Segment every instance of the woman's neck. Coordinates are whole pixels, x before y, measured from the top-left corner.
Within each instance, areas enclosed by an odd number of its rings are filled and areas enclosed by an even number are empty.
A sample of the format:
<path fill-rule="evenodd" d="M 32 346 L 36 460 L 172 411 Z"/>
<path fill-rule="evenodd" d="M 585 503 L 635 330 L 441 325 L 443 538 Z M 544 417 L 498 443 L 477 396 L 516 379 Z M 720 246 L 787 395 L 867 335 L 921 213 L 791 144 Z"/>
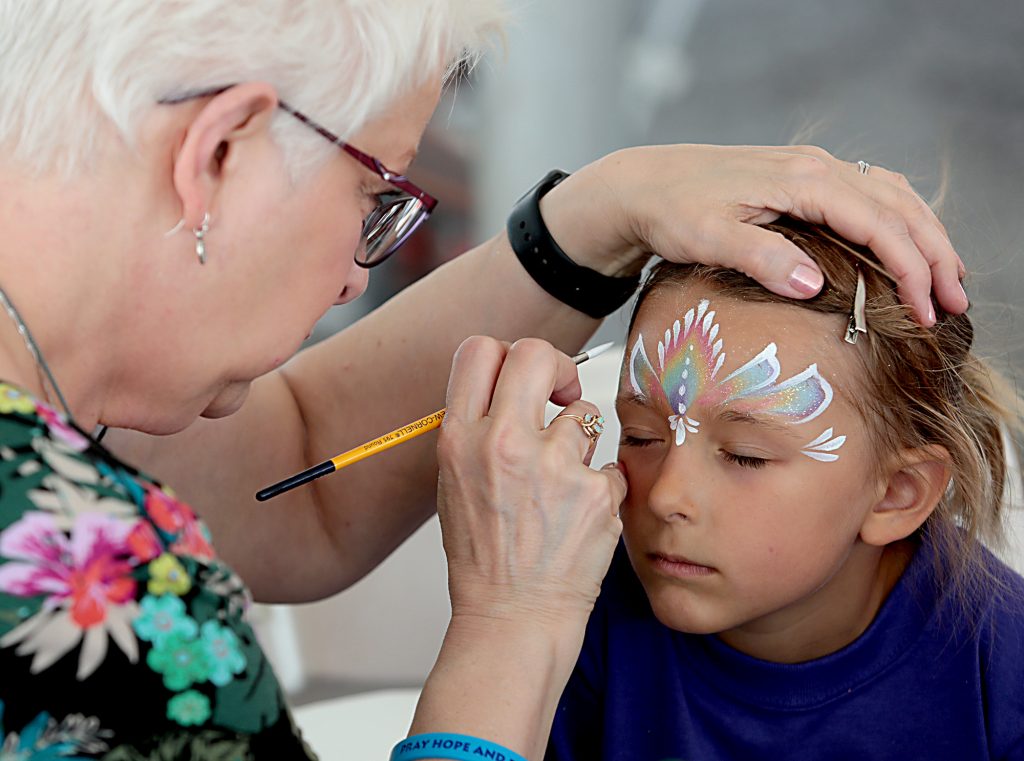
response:
<path fill-rule="evenodd" d="M 62 348 L 62 341 L 45 340 L 54 335 L 50 318 L 30 319 L 22 314 L 19 302 L 8 290 L 9 276 L 0 279 L 0 287 L 17 306 L 18 318 L 0 307 L 0 380 L 20 387 L 57 410 L 65 413 L 87 431 L 96 426 L 98 415 L 89 408 L 88 399 L 78 392 L 80 375 L 73 371 L 75 364 L 73 356 Z M 39 303 L 32 302 L 32 313 L 39 315 Z M 31 338 L 21 332 L 26 329 Z"/>
<path fill-rule="evenodd" d="M 103 216 L 95 201 L 85 197 L 96 192 L 85 182 L 72 184 L 62 180 L 25 176 L 6 166 L 0 168 L 0 286 L 15 305 L 68 404 L 73 419 L 87 431 L 95 427 L 101 415 L 104 400 L 94 390 L 104 388 L 99 354 L 113 350 L 118 331 L 111 332 L 106 324 L 110 299 L 117 297 L 115 262 L 110 261 L 111 253 L 121 243 L 112 232 L 105 251 L 90 250 L 87 242 L 104 237 L 98 234 L 96 218 Z M 52 384 L 47 379 L 19 331 L 17 321 L 0 308 L 0 379 L 19 385 L 59 410 L 63 409 Z"/>
<path fill-rule="evenodd" d="M 781 663 L 797 663 L 815 659 L 836 652 L 856 640 L 868 627 L 913 557 L 915 546 L 908 540 L 879 548 L 857 541 L 843 565 L 829 581 L 810 595 L 778 611 L 718 635 L 721 640 L 735 649 L 756 658 Z"/>

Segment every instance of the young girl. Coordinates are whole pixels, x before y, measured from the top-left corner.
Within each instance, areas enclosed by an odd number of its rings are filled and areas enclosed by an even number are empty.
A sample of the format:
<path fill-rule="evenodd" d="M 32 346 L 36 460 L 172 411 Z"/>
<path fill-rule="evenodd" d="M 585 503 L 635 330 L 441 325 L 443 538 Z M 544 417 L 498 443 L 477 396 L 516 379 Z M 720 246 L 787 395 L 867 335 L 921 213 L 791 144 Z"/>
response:
<path fill-rule="evenodd" d="M 1024 581 L 993 557 L 979 542 L 998 542 L 1006 469 L 1002 430 L 1015 418 L 996 402 L 996 380 L 971 350 L 973 331 L 968 317 L 942 315 L 933 329 L 919 327 L 899 304 L 893 285 L 863 250 L 854 250 L 825 230 L 788 222 L 770 226 L 807 250 L 827 275 L 822 295 L 809 302 L 789 301 L 769 293 L 740 274 L 705 267 L 662 264 L 650 275 L 633 315 L 616 406 L 622 427 L 620 458 L 630 485 L 621 513 L 625 534 L 590 622 L 584 649 L 555 718 L 548 759 L 636 761 L 742 759 L 1024 759 Z"/>

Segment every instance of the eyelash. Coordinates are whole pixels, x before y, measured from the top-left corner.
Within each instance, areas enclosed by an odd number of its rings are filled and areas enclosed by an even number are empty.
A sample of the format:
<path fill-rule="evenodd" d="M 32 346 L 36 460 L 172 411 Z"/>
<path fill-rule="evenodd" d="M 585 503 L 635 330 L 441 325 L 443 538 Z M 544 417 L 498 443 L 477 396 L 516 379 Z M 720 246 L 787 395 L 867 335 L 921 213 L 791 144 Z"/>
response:
<path fill-rule="evenodd" d="M 766 459 L 736 454 L 722 449 L 722 456 L 726 461 L 746 468 L 755 469 L 759 469 L 765 467 L 770 461 Z M 645 447 L 657 443 L 661 440 L 654 438 L 644 439 L 627 435 L 623 435 L 620 440 L 620 445 L 632 447 Z"/>
<path fill-rule="evenodd" d="M 623 435 L 620 440 L 620 445 L 635 447 L 642 447 L 649 446 L 658 442 L 660 439 L 652 438 L 643 439 L 627 435 Z"/>
<path fill-rule="evenodd" d="M 765 459 L 736 454 L 722 449 L 722 456 L 728 462 L 736 464 L 742 467 L 754 469 L 759 469 L 765 467 L 769 461 Z"/>

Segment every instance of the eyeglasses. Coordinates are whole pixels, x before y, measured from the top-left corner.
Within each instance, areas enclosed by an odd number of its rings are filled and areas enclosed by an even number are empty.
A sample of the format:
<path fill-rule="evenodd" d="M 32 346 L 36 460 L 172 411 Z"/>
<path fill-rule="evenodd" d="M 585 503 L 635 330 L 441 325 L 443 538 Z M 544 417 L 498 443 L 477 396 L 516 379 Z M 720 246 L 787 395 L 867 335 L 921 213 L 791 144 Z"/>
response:
<path fill-rule="evenodd" d="M 378 206 L 363 220 L 362 243 L 355 255 L 355 263 L 365 268 L 376 267 L 398 250 L 430 215 L 438 201 L 402 175 L 390 171 L 376 158 L 357 149 L 309 117 L 280 100 L 277 106 L 315 131 L 396 189 L 395 191 L 378 194 Z M 206 89 L 160 100 L 161 104 L 172 105 L 195 99 L 217 95 L 229 89 L 234 85 Z"/>

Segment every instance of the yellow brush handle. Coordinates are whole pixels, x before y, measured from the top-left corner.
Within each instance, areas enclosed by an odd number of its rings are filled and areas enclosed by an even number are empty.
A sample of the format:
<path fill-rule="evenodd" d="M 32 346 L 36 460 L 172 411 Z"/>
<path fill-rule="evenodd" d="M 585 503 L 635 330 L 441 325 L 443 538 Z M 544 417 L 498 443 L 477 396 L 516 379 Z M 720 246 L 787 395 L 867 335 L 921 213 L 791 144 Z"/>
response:
<path fill-rule="evenodd" d="M 442 409 L 427 416 L 341 454 L 261 490 L 255 496 L 257 501 L 264 501 L 304 484 L 324 476 L 439 427 L 444 419 L 447 409 Z M 572 357 L 572 361 L 578 365 L 607 351 L 613 344 L 609 342 L 595 347 Z"/>
<path fill-rule="evenodd" d="M 441 425 L 446 413 L 446 409 L 442 409 L 364 444 L 331 458 L 336 470 L 360 461 L 365 458 L 390 448 L 410 439 L 437 428 Z"/>

